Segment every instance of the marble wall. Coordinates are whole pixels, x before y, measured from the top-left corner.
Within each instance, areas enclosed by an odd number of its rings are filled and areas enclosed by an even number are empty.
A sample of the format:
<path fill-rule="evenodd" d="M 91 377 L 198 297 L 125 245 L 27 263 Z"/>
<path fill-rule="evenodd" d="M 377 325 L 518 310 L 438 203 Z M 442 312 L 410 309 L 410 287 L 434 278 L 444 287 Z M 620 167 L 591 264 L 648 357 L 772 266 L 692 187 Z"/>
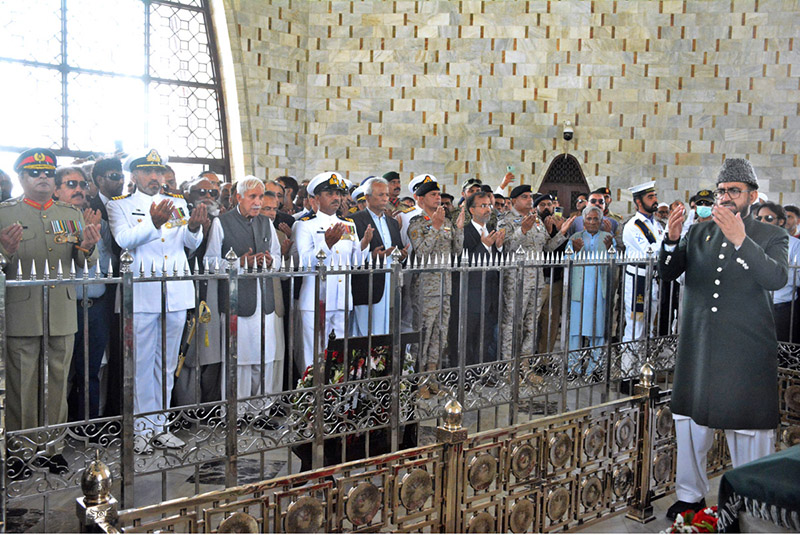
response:
<path fill-rule="evenodd" d="M 661 200 L 686 199 L 700 188 L 711 186 L 725 156 L 750 158 L 769 197 L 783 203 L 800 201 L 797 147 L 800 118 L 800 4 L 789 0 L 530 1 L 362 0 L 225 0 L 237 74 L 245 154 L 249 171 L 272 177 L 287 173 L 306 178 L 325 170 L 338 170 L 353 180 L 397 169 L 405 181 L 422 172 L 435 174 L 452 194 L 471 175 L 496 185 L 510 164 L 522 182 L 538 185 L 551 159 L 565 148 L 578 159 L 591 186 L 609 185 L 617 200 L 616 211 L 630 210 L 627 186 L 655 178 Z M 560 139 L 562 124 L 569 119 L 576 135 L 566 146 Z"/>

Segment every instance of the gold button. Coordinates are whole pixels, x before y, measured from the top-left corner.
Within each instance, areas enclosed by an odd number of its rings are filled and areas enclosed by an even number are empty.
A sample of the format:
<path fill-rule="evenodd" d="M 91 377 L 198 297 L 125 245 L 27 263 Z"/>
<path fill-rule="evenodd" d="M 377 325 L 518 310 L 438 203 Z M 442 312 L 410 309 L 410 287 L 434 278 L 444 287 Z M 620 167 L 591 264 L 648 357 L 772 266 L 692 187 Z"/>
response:
<path fill-rule="evenodd" d="M 48 230 L 45 231 L 46 234 L 50 234 L 50 231 Z"/>
<path fill-rule="evenodd" d="M 168 256 L 166 255 L 163 257 L 166 259 L 168 259 Z"/>
<path fill-rule="evenodd" d="M 52 248 L 48 248 L 48 251 L 52 251 Z"/>
<path fill-rule="evenodd" d="M 50 288 L 53 289 L 55 288 L 55 285 L 50 285 Z"/>
<path fill-rule="evenodd" d="M 43 218 L 47 218 L 47 217 L 44 213 L 42 216 Z"/>
<path fill-rule="evenodd" d="M 165 242 L 165 239 L 163 238 L 160 239 L 162 240 L 160 241 Z"/>
<path fill-rule="evenodd" d="M 55 266 L 52 266 L 51 264 L 50 268 L 51 270 L 55 270 Z"/>

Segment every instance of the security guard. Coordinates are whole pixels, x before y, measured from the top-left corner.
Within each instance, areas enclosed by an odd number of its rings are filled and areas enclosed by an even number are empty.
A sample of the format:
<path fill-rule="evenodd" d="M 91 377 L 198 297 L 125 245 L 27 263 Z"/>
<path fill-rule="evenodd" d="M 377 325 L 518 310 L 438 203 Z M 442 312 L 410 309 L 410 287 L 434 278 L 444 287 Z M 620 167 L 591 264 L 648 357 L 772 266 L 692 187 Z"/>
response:
<path fill-rule="evenodd" d="M 6 425 L 10 431 L 63 423 L 67 421 L 67 378 L 72 358 L 74 337 L 77 327 L 75 287 L 66 285 L 50 286 L 48 307 L 47 346 L 48 357 L 46 414 L 39 414 L 39 377 L 43 356 L 41 349 L 45 332 L 43 324 L 43 291 L 39 286 L 8 288 L 6 298 L 7 367 L 6 371 L 7 407 Z M 38 148 L 25 151 L 17 158 L 14 167 L 24 192 L 23 196 L 0 204 L 0 250 L 7 260 L 6 275 L 11 280 L 19 275 L 25 280 L 30 278 L 33 265 L 39 278 L 47 270 L 54 278 L 59 268 L 69 271 L 72 260 L 77 266 L 94 265 L 97 257 L 95 246 L 100 239 L 100 225 L 86 225 L 81 212 L 67 203 L 54 201 L 56 157 L 51 150 Z M 67 469 L 66 460 L 50 446 L 45 463 L 52 473 L 64 473 Z M 9 459 L 9 469 L 21 468 L 22 459 Z M 11 476 L 21 475 L 18 471 Z"/>
<path fill-rule="evenodd" d="M 321 249 L 326 255 L 325 264 L 329 269 L 332 264 L 343 269 L 348 265 L 360 264 L 366 256 L 374 227 L 368 226 L 361 241 L 358 241 L 355 225 L 351 220 L 338 217 L 336 212 L 341 206 L 347 185 L 337 172 L 323 172 L 313 178 L 307 188 L 309 195 L 315 198 L 320 205 L 317 213 L 300 218 L 293 229 L 301 264 L 307 267 L 318 265 L 316 256 Z M 324 341 L 332 330 L 338 338 L 344 337 L 344 313 L 352 310 L 352 299 L 346 295 L 346 276 L 340 274 L 327 277 L 320 290 L 320 300 L 324 299 L 325 309 Z M 299 303 L 303 329 L 303 357 L 306 368 L 314 364 L 314 313 L 318 306 L 314 301 L 315 285 L 315 276 L 307 276 L 300 290 Z"/>
<path fill-rule="evenodd" d="M 445 216 L 445 209 L 441 206 L 440 189 L 436 178 L 432 175 L 425 175 L 421 180 L 416 180 L 414 191 L 417 206 L 423 211 L 412 218 L 409 224 L 408 235 L 415 254 L 418 260 L 427 260 L 430 255 L 439 255 L 449 260 L 452 254 L 461 254 L 463 247 L 464 211 L 453 224 Z M 420 273 L 414 277 L 412 288 L 414 315 L 417 328 L 421 331 L 420 367 L 426 371 L 434 371 L 439 369 L 439 357 L 446 352 L 450 311 L 451 280 L 450 273 L 444 273 L 443 277 L 438 273 Z M 433 382 L 420 386 L 420 396 L 426 398 L 437 390 Z"/>
<path fill-rule="evenodd" d="M 498 230 L 505 229 L 504 251 L 515 252 L 521 247 L 525 254 L 556 250 L 566 239 L 567 230 L 574 220 L 574 217 L 564 220 L 559 231 L 550 237 L 533 207 L 532 189 L 530 185 L 519 185 L 511 190 L 512 209 L 501 216 L 498 222 Z M 520 350 L 523 356 L 534 354 L 534 332 L 542 302 L 544 285 L 544 277 L 542 268 L 525 268 L 523 276 L 523 289 L 516 286 L 516 275 L 513 270 L 504 270 L 503 296 L 504 308 L 503 312 L 502 351 L 504 358 L 510 358 L 512 345 L 512 327 L 517 292 L 522 291 L 522 308 L 520 312 L 523 316 Z"/>
<path fill-rule="evenodd" d="M 657 252 L 661 245 L 664 230 L 662 226 L 654 217 L 658 207 L 658 200 L 653 180 L 630 188 L 637 211 L 625 225 L 623 231 L 623 237 L 626 253 L 629 257 L 639 257 L 646 258 L 649 250 Z M 650 299 L 650 333 L 657 311 L 657 281 L 654 273 L 650 288 L 645 288 L 647 269 L 628 264 L 625 269 L 624 286 L 625 327 L 622 341 L 628 342 L 641 339 L 645 331 L 645 320 L 646 300 Z M 634 351 L 624 351 L 622 358 L 622 366 L 623 374 L 634 373 Z"/>
<path fill-rule="evenodd" d="M 132 155 L 124 164 L 137 188 L 133 194 L 113 198 L 107 205 L 110 227 L 115 240 L 122 249 L 126 249 L 133 255 L 134 261 L 132 267 L 136 273 L 142 267 L 147 277 L 154 268 L 157 277 L 168 274 L 176 267 L 181 273 L 188 262 L 184 248 L 194 251 L 203 240 L 203 226 L 207 221 L 207 210 L 204 204 L 197 205 L 190 217 L 186 201 L 179 195 L 161 192 L 166 160 L 154 149 L 142 155 Z M 133 284 L 133 295 L 136 374 L 134 398 L 134 410 L 136 414 L 169 409 L 182 332 L 186 319 L 186 310 L 195 307 L 194 287 L 191 281 L 168 281 L 164 295 L 159 282 Z M 140 454 L 152 453 L 154 446 L 162 448 L 181 448 L 186 444 L 168 431 L 163 431 L 164 415 L 140 418 L 136 423 L 135 451 Z M 166 367 L 166 400 L 162 396 L 162 361 Z M 166 331 L 166 354 L 162 356 L 162 320 Z M 166 299 L 166 318 L 161 317 L 161 300 Z M 161 270 L 166 265 L 166 274 Z"/>

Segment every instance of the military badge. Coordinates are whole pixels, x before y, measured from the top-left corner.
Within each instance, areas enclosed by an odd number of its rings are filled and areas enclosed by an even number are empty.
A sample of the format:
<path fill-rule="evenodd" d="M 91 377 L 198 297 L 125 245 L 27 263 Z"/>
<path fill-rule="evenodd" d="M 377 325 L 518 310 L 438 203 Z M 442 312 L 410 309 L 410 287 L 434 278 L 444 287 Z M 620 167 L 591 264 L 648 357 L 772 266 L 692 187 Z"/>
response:
<path fill-rule="evenodd" d="M 186 213 L 183 207 L 173 207 L 171 218 L 165 223 L 165 227 L 169 229 L 172 228 L 176 228 L 188 224 L 188 221 L 186 219 Z"/>
<path fill-rule="evenodd" d="M 80 221 L 70 220 L 51 220 L 51 226 L 54 232 L 54 242 L 58 244 L 73 243 L 79 243 L 82 230 L 82 225 Z"/>

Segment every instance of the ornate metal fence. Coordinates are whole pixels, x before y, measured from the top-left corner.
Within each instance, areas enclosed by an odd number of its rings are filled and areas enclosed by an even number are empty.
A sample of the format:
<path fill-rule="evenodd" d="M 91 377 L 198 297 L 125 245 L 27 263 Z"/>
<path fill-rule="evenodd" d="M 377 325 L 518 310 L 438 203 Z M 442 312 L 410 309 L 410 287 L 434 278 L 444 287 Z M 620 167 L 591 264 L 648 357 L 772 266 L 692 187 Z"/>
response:
<path fill-rule="evenodd" d="M 639 339 L 624 340 L 625 310 L 625 287 L 618 281 L 626 268 L 641 267 L 647 284 L 655 278 L 653 258 L 617 258 L 612 249 L 609 256 L 513 256 L 480 266 L 438 257 L 390 267 L 333 265 L 288 265 L 277 271 L 238 272 L 235 255 L 218 265 L 166 266 L 161 277 L 149 266 L 133 266 L 125 254 L 121 277 L 96 278 L 75 276 L 75 269 L 39 270 L 43 277 L 0 282 L 0 305 L 8 287 L 41 287 L 45 298 L 53 287 L 105 285 L 108 291 L 119 291 L 123 380 L 122 414 L 12 431 L 3 428 L 3 471 L 6 475 L 3 510 L 41 503 L 43 531 L 58 522 L 58 512 L 80 494 L 81 480 L 98 457 L 108 468 L 120 506 L 131 511 L 121 525 L 136 527 L 134 508 L 215 490 L 214 512 L 207 515 L 198 504 L 191 519 L 180 513 L 183 529 L 211 530 L 251 493 L 260 530 L 285 531 L 290 510 L 319 511 L 301 496 L 317 499 L 323 508 L 324 530 L 355 530 L 374 521 L 384 530 L 489 529 L 512 529 L 512 509 L 528 511 L 533 503 L 532 530 L 569 529 L 634 504 L 633 514 L 646 520 L 650 500 L 671 490 L 674 470 L 674 447 L 667 401 L 677 336 L 675 328 L 680 309 L 672 295 L 660 294 L 657 310 L 669 310 L 670 320 L 658 326 L 656 309 L 647 299 L 641 321 L 650 326 Z M 237 398 L 236 373 L 239 280 L 250 278 L 264 285 L 280 279 L 292 294 L 297 283 L 312 284 L 318 297 L 329 277 L 348 277 L 357 274 L 371 279 L 388 276 L 390 332 L 350 338 L 350 317 L 345 317 L 345 331 L 331 340 L 316 319 L 314 367 L 289 373 L 289 389 L 243 399 Z M 134 285 L 155 281 L 164 286 L 175 280 L 227 284 L 229 306 L 221 310 L 223 368 L 226 381 L 220 400 L 165 407 L 156 413 L 134 414 Z M 552 298 L 556 286 L 568 297 L 578 269 L 605 268 L 605 275 L 583 280 L 582 285 L 605 286 L 609 297 L 605 315 L 595 320 L 605 325 L 603 339 L 570 347 L 570 325 L 584 317 L 571 314 L 569 298 L 556 307 L 550 298 L 548 328 L 560 329 L 554 347 L 526 353 L 519 343 L 527 329 L 538 339 L 550 333 L 522 314 L 523 269 L 535 270 L 534 291 Z M 413 279 L 421 273 L 435 274 L 444 286 L 447 274 L 453 276 L 453 350 L 446 352 L 447 340 L 439 340 L 442 356 L 438 371 L 417 369 L 418 346 L 427 334 L 402 319 Z M 486 295 L 486 273 L 499 272 L 499 311 L 506 307 L 504 285 L 514 284 L 512 314 L 499 314 L 496 349 L 468 346 L 467 295 L 476 275 Z M 406 477 L 427 489 L 419 468 L 432 477 L 434 494 L 442 490 L 447 469 L 460 479 L 457 495 L 447 492 L 448 510 L 436 498 L 416 508 L 394 510 L 403 496 L 398 484 Z M 133 442 L 139 420 L 160 421 L 187 443 L 184 448 L 136 454 Z M 366 480 L 362 471 L 379 490 L 384 509 L 369 522 L 353 523 L 346 498 Z M 447 402 L 461 405 L 465 437 L 459 431 L 458 462 L 452 464 L 436 430 Z M 782 373 L 783 435 L 787 445 L 798 439 L 797 371 Z M 637 376 L 644 363 L 651 363 L 653 386 L 632 401 L 617 401 L 624 380 Z M 283 318 L 288 324 L 287 359 L 295 359 L 301 345 L 297 306 L 291 304 Z M 531 452 L 535 448 L 536 472 L 518 478 L 511 469 L 514 451 Z M 52 473 L 42 461 L 50 445 L 59 445 L 70 464 L 64 473 Z M 488 487 L 476 489 L 468 479 L 472 462 L 476 473 L 492 473 L 484 451 L 495 457 L 497 474 Z M 628 472 L 633 472 L 631 490 L 615 495 L 615 477 Z M 500 342 L 504 329 L 511 329 L 514 341 L 510 353 L 503 353 Z M 785 363 L 797 365 L 793 343 L 781 344 Z M 544 453 L 553 447 L 571 452 L 564 464 Z M 713 470 L 723 467 L 725 446 L 721 445 L 711 457 Z M 440 395 L 422 396 L 420 386 L 436 384 Z M 545 278 L 544 269 L 562 268 L 563 279 Z M 557 505 L 567 493 L 571 500 L 561 516 Z M 301 469 L 314 468 L 310 475 L 290 476 Z M 635 447 L 625 438 L 623 449 L 617 440 L 635 435 Z M 199 330 L 194 330 L 193 343 L 203 343 Z M 539 493 L 528 493 L 533 476 Z M 259 499 L 269 488 L 274 498 Z M 603 492 L 595 503 L 598 481 Z"/>

